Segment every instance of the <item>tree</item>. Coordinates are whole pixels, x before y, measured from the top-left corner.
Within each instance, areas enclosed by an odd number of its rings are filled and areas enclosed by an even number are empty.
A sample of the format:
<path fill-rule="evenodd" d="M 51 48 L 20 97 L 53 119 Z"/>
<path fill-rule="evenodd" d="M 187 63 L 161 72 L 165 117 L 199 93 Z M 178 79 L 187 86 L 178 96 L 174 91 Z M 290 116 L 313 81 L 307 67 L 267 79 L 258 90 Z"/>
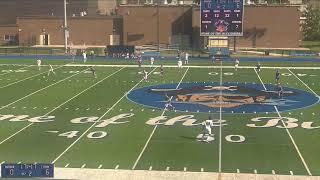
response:
<path fill-rule="evenodd" d="M 318 8 L 313 8 L 315 7 L 308 5 L 310 6 L 307 6 L 306 10 L 303 14 L 303 18 L 304 16 L 306 19 L 302 26 L 304 40 L 314 41 L 315 40 L 320 40 L 320 9 Z"/>

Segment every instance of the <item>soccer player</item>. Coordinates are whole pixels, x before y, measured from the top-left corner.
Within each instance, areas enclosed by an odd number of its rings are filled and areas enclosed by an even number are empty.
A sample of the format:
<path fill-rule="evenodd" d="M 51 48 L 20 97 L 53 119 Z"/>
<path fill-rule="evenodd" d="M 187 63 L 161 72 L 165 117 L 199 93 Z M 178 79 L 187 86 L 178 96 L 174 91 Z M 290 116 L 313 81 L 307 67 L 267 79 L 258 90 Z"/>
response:
<path fill-rule="evenodd" d="M 258 73 L 259 74 L 261 70 L 261 66 L 259 62 L 258 63 L 256 66 L 256 69 Z"/>
<path fill-rule="evenodd" d="M 185 52 L 185 64 L 189 64 L 189 56 L 188 52 Z"/>
<path fill-rule="evenodd" d="M 155 61 L 154 57 L 152 57 L 150 58 L 151 68 L 152 68 L 154 64 L 154 60 Z"/>
<path fill-rule="evenodd" d="M 237 71 L 239 65 L 239 61 L 238 57 L 235 61 L 235 71 Z"/>
<path fill-rule="evenodd" d="M 84 50 L 82 54 L 84 63 L 86 63 L 87 59 L 87 55 L 85 51 Z"/>
<path fill-rule="evenodd" d="M 283 88 L 279 82 L 277 88 L 278 93 L 278 97 L 281 98 L 283 97 Z"/>
<path fill-rule="evenodd" d="M 94 68 L 93 67 L 92 65 L 90 68 L 90 72 L 91 71 L 93 76 L 95 77 L 93 78 L 97 78 L 97 76 Z"/>
<path fill-rule="evenodd" d="M 182 60 L 180 58 L 178 61 L 178 66 L 179 72 L 182 68 Z"/>
<path fill-rule="evenodd" d="M 276 82 L 278 85 L 280 78 L 280 74 L 279 70 L 277 70 L 275 76 Z"/>
<path fill-rule="evenodd" d="M 165 106 L 165 110 L 174 110 L 175 108 L 172 104 L 172 97 L 170 97 L 166 94 L 165 93 L 166 102 Z"/>
<path fill-rule="evenodd" d="M 211 58 L 213 65 L 215 62 L 215 56 L 213 54 Z"/>
<path fill-rule="evenodd" d="M 207 121 L 206 119 L 203 123 L 204 130 L 202 138 L 203 138 L 203 141 L 208 142 L 209 142 L 208 140 L 209 136 L 212 136 L 212 132 L 211 127 L 214 125 L 212 119 L 211 121 L 211 117 L 210 115 Z"/>
<path fill-rule="evenodd" d="M 41 67 L 41 60 L 39 58 L 37 61 L 38 70 L 40 71 Z"/>
<path fill-rule="evenodd" d="M 138 62 L 138 67 L 141 68 L 142 64 L 142 56 L 140 54 L 139 56 L 138 59 L 139 57 Z"/>
<path fill-rule="evenodd" d="M 48 77 L 52 72 L 55 76 L 55 73 L 53 67 L 52 68 L 51 64 L 49 64 L 50 68 L 48 72 L 48 76 L 47 74 Z"/>
<path fill-rule="evenodd" d="M 143 69 L 144 77 L 145 82 L 148 82 L 148 73 L 145 69 L 144 71 Z"/>
<path fill-rule="evenodd" d="M 160 70 L 160 74 L 162 78 L 164 76 L 164 72 L 163 65 L 161 63 Z"/>

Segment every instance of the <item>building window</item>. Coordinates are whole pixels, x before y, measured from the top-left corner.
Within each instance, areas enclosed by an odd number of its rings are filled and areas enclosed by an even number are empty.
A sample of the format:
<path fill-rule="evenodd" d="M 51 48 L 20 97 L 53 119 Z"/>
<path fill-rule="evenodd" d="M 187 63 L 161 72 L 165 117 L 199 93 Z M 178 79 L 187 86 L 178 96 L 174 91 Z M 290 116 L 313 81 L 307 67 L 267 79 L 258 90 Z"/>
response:
<path fill-rule="evenodd" d="M 4 35 L 4 41 L 10 41 L 11 42 L 16 40 L 16 39 L 15 35 Z"/>

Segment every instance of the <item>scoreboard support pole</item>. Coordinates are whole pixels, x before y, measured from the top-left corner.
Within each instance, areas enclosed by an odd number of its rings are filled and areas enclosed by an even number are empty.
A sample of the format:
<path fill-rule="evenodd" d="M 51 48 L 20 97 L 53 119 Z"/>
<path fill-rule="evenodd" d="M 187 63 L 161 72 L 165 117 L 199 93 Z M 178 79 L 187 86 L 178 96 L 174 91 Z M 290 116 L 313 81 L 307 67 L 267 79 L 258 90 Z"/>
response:
<path fill-rule="evenodd" d="M 232 37 L 234 38 L 233 43 L 234 41 L 233 46 L 233 51 L 236 52 L 236 36 Z"/>

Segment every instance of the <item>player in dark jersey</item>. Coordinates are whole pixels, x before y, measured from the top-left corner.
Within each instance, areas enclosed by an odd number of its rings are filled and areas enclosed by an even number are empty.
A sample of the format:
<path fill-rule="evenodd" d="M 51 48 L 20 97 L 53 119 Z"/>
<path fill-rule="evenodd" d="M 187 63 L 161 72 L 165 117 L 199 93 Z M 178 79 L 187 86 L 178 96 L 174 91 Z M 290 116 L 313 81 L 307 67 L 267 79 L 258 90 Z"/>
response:
<path fill-rule="evenodd" d="M 278 85 L 280 78 L 280 74 L 279 70 L 277 70 L 275 76 L 276 82 Z"/>
<path fill-rule="evenodd" d="M 164 76 L 164 72 L 163 65 L 161 63 L 160 70 L 160 74 L 162 78 Z"/>
<path fill-rule="evenodd" d="M 261 66 L 259 62 L 256 66 L 256 69 L 259 74 L 261 70 Z"/>
<path fill-rule="evenodd" d="M 277 87 L 278 95 L 279 98 L 282 98 L 283 96 L 283 88 L 280 83 L 279 83 Z"/>
<path fill-rule="evenodd" d="M 91 71 L 93 76 L 95 77 L 93 78 L 97 78 L 96 72 L 94 68 L 93 67 L 92 65 L 90 68 L 90 72 Z"/>

